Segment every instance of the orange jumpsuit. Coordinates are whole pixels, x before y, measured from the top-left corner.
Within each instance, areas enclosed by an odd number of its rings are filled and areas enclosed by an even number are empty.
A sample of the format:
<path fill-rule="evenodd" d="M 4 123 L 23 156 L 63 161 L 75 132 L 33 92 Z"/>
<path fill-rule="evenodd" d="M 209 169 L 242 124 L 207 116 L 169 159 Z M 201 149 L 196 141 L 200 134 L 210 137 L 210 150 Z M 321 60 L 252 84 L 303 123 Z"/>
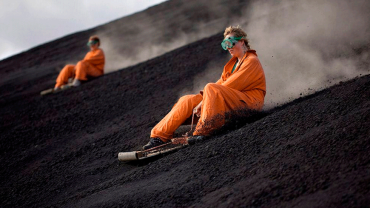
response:
<path fill-rule="evenodd" d="M 56 84 L 55 87 L 60 87 L 68 83 L 68 79 L 71 78 L 75 78 L 79 80 L 87 80 L 87 76 L 96 77 L 103 75 L 104 73 L 105 56 L 103 50 L 99 48 L 98 48 L 87 53 L 83 60 L 78 62 L 77 65 L 66 65 L 59 74 L 56 80 Z"/>
<path fill-rule="evenodd" d="M 233 67 L 237 61 L 236 57 L 231 58 L 224 68 L 221 78 L 215 83 L 210 83 L 206 85 L 202 93 L 194 95 L 188 95 L 181 97 L 168 114 L 151 130 L 151 138 L 159 138 L 165 142 L 171 139 L 175 130 L 188 118 L 192 115 L 193 110 L 202 100 L 201 115 L 193 135 L 209 135 L 211 131 L 220 127 L 224 124 L 224 118 L 217 122 L 210 122 L 217 116 L 224 117 L 226 112 L 232 112 L 233 110 L 246 109 L 261 110 L 263 106 L 266 92 L 266 82 L 264 72 L 258 58 L 255 50 L 248 50 L 232 74 Z"/>

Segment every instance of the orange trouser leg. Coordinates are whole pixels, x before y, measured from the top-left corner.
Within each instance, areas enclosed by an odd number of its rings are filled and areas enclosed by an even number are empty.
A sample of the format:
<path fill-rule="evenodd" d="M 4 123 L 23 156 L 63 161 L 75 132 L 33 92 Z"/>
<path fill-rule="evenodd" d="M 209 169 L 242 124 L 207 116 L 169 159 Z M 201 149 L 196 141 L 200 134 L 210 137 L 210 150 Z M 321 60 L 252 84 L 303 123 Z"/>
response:
<path fill-rule="evenodd" d="M 159 138 L 165 142 L 169 140 L 173 137 L 173 134 L 178 127 L 188 118 L 192 115 L 193 110 L 202 100 L 202 96 L 199 94 L 195 95 L 187 95 L 180 98 L 178 102 L 177 102 L 169 113 L 152 129 L 151 133 L 151 137 L 154 138 L 154 137 Z"/>
<path fill-rule="evenodd" d="M 208 135 L 214 130 L 221 127 L 225 121 L 225 112 L 229 112 L 242 108 L 248 108 L 247 104 L 250 99 L 243 93 L 237 90 L 217 84 L 210 83 L 204 88 L 203 97 L 203 101 L 201 111 L 201 116 L 199 120 L 193 135 Z"/>
<path fill-rule="evenodd" d="M 61 87 L 63 85 L 67 84 L 69 78 L 73 78 L 75 75 L 75 66 L 73 65 L 66 65 L 61 71 L 58 76 L 56 80 L 56 83 L 55 87 Z"/>
<path fill-rule="evenodd" d="M 79 61 L 76 66 L 76 78 L 79 80 L 87 80 L 87 76 L 96 77 L 103 75 L 103 71 L 98 69 L 89 63 L 90 62 L 84 61 Z"/>

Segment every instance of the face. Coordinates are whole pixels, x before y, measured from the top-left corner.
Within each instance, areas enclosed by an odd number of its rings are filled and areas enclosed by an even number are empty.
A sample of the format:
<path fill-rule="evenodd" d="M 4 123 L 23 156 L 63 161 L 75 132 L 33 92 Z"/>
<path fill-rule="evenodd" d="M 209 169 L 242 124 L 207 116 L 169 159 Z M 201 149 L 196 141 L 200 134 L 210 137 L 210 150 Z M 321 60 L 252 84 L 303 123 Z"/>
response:
<path fill-rule="evenodd" d="M 90 49 L 93 50 L 98 48 L 98 43 L 94 44 L 89 44 Z M 89 39 L 89 42 L 94 40 Z"/>
<path fill-rule="evenodd" d="M 228 48 L 229 53 L 234 57 L 239 57 L 244 55 L 244 51 L 243 48 L 244 42 L 241 40 L 239 40 L 232 48 Z M 235 34 L 231 33 L 229 34 L 224 38 L 226 39 L 230 37 L 234 37 L 234 35 Z"/>

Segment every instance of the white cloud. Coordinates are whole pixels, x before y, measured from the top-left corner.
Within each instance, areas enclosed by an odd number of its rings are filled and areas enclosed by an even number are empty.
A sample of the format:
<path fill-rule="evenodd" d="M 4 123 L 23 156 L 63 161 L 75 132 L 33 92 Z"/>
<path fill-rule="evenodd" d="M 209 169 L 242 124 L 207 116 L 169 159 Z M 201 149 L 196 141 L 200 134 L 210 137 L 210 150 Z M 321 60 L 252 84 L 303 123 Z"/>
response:
<path fill-rule="evenodd" d="M 54 0 L 0 0 L 0 41 L 1 45 L 0 50 L 0 60 L 14 54 L 28 49 L 35 46 L 72 33 L 94 27 L 133 13 L 143 10 L 166 0 L 124 0 L 126 1 L 116 0 L 105 1 L 97 0 L 66 0 L 62 1 Z"/>

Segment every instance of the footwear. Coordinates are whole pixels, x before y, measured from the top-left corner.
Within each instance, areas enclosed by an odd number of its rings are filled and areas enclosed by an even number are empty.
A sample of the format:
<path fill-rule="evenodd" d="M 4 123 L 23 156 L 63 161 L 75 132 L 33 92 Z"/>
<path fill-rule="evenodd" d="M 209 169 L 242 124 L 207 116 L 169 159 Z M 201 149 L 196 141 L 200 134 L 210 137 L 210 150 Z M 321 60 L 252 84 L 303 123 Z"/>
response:
<path fill-rule="evenodd" d="M 61 87 L 56 87 L 51 91 L 54 93 L 61 91 Z"/>
<path fill-rule="evenodd" d="M 197 136 L 192 136 L 188 139 L 188 143 L 189 145 L 193 145 L 194 144 L 202 141 L 206 139 L 206 136 L 199 135 Z"/>
<path fill-rule="evenodd" d="M 76 79 L 74 79 L 71 85 L 74 87 L 80 86 L 81 84 L 80 80 Z"/>
<path fill-rule="evenodd" d="M 162 139 L 156 138 L 151 138 L 149 142 L 141 148 L 144 150 L 151 149 L 151 148 L 165 144 L 166 143 L 161 140 Z"/>

